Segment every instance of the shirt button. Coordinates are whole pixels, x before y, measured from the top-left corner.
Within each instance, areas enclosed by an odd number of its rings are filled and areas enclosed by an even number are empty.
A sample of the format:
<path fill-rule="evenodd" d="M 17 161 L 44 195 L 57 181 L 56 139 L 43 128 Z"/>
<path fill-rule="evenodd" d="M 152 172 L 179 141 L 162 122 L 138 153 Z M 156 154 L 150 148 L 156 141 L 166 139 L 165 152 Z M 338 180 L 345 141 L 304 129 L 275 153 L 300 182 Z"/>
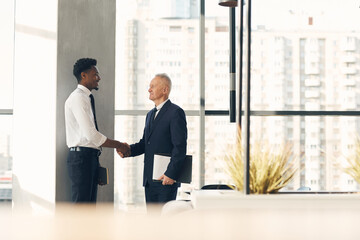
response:
<path fill-rule="evenodd" d="M 148 145 L 150 145 L 150 141 L 148 141 Z"/>

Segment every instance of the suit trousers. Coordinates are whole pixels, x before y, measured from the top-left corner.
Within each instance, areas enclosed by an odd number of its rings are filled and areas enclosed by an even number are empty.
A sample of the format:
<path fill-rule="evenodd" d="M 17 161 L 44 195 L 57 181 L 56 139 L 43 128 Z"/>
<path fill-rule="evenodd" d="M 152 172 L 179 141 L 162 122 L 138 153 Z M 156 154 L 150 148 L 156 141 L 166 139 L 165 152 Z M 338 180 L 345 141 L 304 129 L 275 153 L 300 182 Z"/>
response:
<path fill-rule="evenodd" d="M 178 187 L 177 184 L 169 185 L 162 185 L 162 182 L 154 182 L 150 183 L 145 184 L 145 194 L 146 202 L 147 204 L 160 203 L 165 203 L 169 201 L 174 200 L 176 199 Z"/>
<path fill-rule="evenodd" d="M 99 152 L 98 150 L 90 148 L 81 147 L 79 151 L 69 151 L 67 160 L 67 164 L 68 172 L 71 182 L 71 198 L 72 202 L 77 203 L 94 203 L 96 202 L 98 182 Z"/>

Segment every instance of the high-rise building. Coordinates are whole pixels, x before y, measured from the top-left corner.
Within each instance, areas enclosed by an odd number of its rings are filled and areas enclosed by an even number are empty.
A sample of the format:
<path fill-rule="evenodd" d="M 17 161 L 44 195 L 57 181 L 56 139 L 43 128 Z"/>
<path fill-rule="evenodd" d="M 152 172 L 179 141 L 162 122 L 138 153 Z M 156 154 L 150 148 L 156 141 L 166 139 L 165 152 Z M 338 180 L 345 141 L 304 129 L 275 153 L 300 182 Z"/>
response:
<path fill-rule="evenodd" d="M 360 96 L 355 89 L 359 82 L 359 71 L 357 65 L 360 58 L 359 32 L 337 31 L 321 31 L 312 29 L 313 20 L 309 20 L 301 31 L 284 30 L 280 31 L 269 30 L 262 26 L 252 30 L 251 91 L 251 110 L 296 110 L 307 111 L 338 110 L 355 110 L 360 103 Z M 186 4 L 171 16 L 131 20 L 127 22 L 125 54 L 125 78 L 121 82 L 126 90 L 126 106 L 130 109 L 152 109 L 152 103 L 148 100 L 147 85 L 155 73 L 167 72 L 173 81 L 173 89 L 170 96 L 171 100 L 187 110 L 198 110 L 199 88 L 199 64 L 198 59 L 199 47 L 199 24 L 198 19 L 190 17 L 182 11 L 193 4 Z M 353 179 L 342 170 L 347 164 L 346 158 L 354 151 L 356 134 L 359 130 L 360 122 L 354 117 L 314 116 L 274 116 L 270 117 L 251 117 L 251 141 L 269 142 L 275 149 L 287 143 L 292 143 L 298 171 L 294 180 L 286 189 L 295 190 L 302 186 L 309 187 L 313 190 L 356 190 L 358 186 Z M 229 75 L 229 43 L 228 22 L 221 18 L 212 17 L 205 20 L 205 90 L 206 94 L 205 103 L 206 109 L 228 109 Z M 229 183 L 229 177 L 225 174 L 223 160 L 226 153 L 226 146 L 234 142 L 236 131 L 235 125 L 228 124 L 228 117 L 208 117 L 205 126 L 205 183 Z M 126 173 L 122 178 L 123 191 L 129 193 L 124 203 L 135 203 L 143 199 L 141 184 L 142 174 L 142 157 L 135 162 L 130 160 L 124 167 Z M 197 175 L 198 137 L 198 117 L 188 117 L 189 134 L 188 145 L 188 153 L 194 156 L 194 174 Z M 144 117 L 125 117 L 126 127 L 125 136 L 134 142 L 138 141 L 137 136 L 141 136 L 144 125 Z"/>
<path fill-rule="evenodd" d="M 272 31 L 261 30 L 253 32 L 252 53 L 252 83 L 253 89 L 252 100 L 253 110 L 304 110 L 308 111 L 335 110 L 355 110 L 359 102 L 355 89 L 359 75 L 356 63 L 359 58 L 359 49 L 356 45 L 359 38 L 359 33 L 344 32 L 314 31 L 310 29 L 302 32 L 290 31 Z M 359 121 L 356 117 L 308 116 L 304 117 L 267 117 L 258 122 L 261 126 L 252 128 L 253 134 L 274 142 L 292 141 L 299 157 L 300 176 L 296 187 L 301 186 L 308 186 L 315 190 L 355 190 L 357 186 L 350 176 L 346 175 L 341 169 L 346 166 L 346 157 L 353 154 L 356 134 L 359 130 Z"/>

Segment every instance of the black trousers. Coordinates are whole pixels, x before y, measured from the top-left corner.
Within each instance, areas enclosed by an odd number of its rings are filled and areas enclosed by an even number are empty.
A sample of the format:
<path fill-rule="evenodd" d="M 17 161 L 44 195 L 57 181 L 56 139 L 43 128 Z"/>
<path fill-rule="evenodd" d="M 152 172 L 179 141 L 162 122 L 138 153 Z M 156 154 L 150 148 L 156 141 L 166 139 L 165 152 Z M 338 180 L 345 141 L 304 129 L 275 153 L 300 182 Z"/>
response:
<path fill-rule="evenodd" d="M 94 203 L 96 202 L 98 182 L 99 151 L 95 149 L 82 147 L 77 147 L 78 151 L 69 151 L 67 161 L 67 166 L 69 175 L 71 182 L 71 196 L 72 202 L 77 203 Z"/>
<path fill-rule="evenodd" d="M 174 200 L 176 199 L 178 187 L 177 184 L 171 185 L 164 185 L 163 186 L 161 182 L 154 182 L 150 183 L 145 184 L 145 194 L 146 202 L 147 204 L 160 203 L 165 203 L 169 201 Z"/>

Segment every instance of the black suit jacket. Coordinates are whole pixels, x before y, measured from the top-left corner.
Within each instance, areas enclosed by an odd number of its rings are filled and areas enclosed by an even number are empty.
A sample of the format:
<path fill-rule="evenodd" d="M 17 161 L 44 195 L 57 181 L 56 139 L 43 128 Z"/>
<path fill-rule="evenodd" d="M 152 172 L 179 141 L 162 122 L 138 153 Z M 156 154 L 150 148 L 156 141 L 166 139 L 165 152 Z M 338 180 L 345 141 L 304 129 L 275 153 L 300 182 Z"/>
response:
<path fill-rule="evenodd" d="M 186 155 L 187 141 L 187 128 L 186 117 L 183 109 L 168 100 L 160 110 L 157 116 L 150 127 L 150 120 L 151 110 L 146 117 L 145 126 L 142 139 L 137 143 L 131 145 L 131 156 L 137 156 L 144 153 L 144 161 L 143 184 L 144 187 L 147 183 L 152 184 L 152 180 L 153 164 L 154 154 L 161 153 L 166 153 L 171 155 L 171 159 L 165 174 L 172 179 L 177 180 L 180 168 L 182 167 Z M 181 184 L 177 183 L 175 184 L 179 186 Z"/>

